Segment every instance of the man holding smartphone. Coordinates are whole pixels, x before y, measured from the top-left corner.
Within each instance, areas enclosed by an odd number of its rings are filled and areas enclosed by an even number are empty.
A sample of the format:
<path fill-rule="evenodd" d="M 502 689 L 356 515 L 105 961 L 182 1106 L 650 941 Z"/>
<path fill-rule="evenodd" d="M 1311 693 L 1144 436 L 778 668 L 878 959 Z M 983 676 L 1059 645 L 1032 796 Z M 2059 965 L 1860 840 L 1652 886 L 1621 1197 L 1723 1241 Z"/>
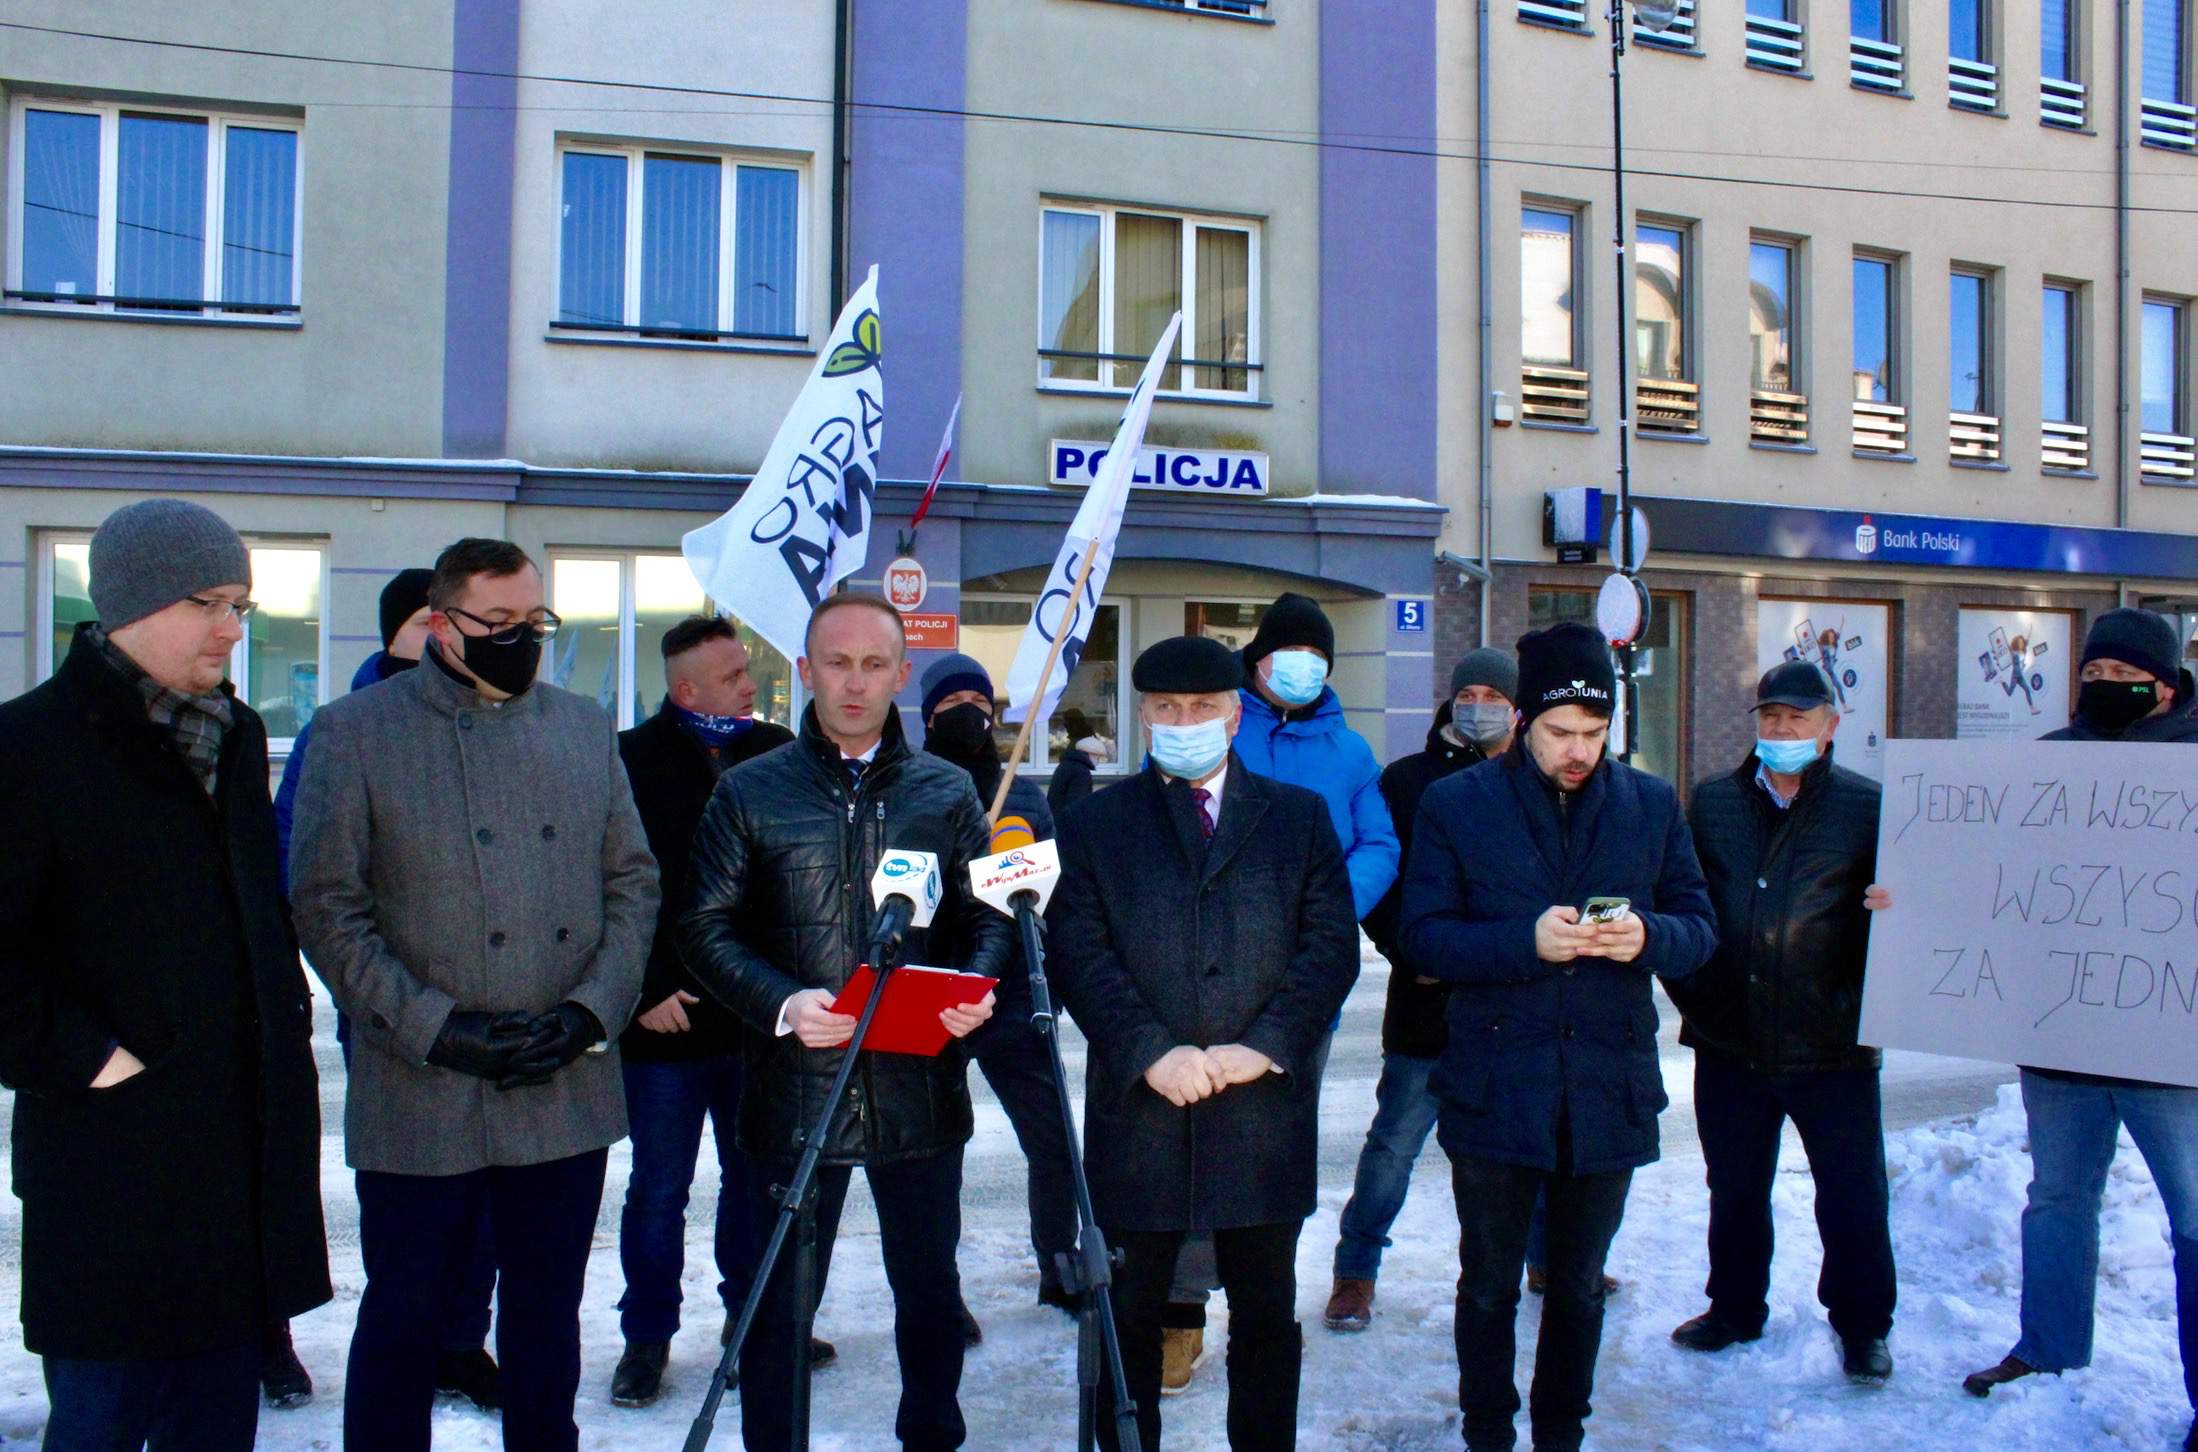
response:
<path fill-rule="evenodd" d="M 1547 1194 L 1547 1280 L 1531 1400 L 1533 1446 L 1552 1452 L 1581 1447 L 1603 1322 L 1603 1263 L 1622 1216 L 1632 1170 L 1657 1159 L 1656 1117 L 1666 1103 L 1657 1062 L 1657 1018 L 1648 974 L 1679 981 L 1699 968 L 1716 945 L 1714 918 L 1688 828 L 1671 785 L 1606 756 L 1616 685 L 1608 647 L 1591 627 L 1564 622 L 1518 642 L 1520 737 L 1498 764 L 1436 781 L 1421 800 L 1405 875 L 1401 935 L 1405 956 L 1419 971 L 1451 983 L 1448 1038 L 1431 1085 L 1440 1104 L 1438 1136 L 1452 1163 L 1462 1259 L 1455 1327 L 1464 1440 L 1469 1452 L 1498 1452 L 1516 1444 L 1515 1324 L 1529 1225 L 1537 1196 Z M 1583 921 L 1592 902 L 1607 921 Z"/>

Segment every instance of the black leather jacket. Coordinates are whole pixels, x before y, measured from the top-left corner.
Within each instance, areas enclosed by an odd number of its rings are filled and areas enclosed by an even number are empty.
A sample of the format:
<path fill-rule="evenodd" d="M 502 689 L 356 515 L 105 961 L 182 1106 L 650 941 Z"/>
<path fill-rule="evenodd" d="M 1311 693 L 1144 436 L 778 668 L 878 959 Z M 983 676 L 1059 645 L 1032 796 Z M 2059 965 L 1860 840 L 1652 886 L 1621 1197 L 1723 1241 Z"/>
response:
<path fill-rule="evenodd" d="M 1874 880 L 1881 789 L 1875 782 L 1821 757 L 1802 773 L 1799 795 L 1782 811 L 1755 780 L 1758 759 L 1752 753 L 1732 774 L 1703 781 L 1693 793 L 1689 814 L 1695 842 L 1718 918 L 1718 951 L 1693 978 L 1666 986 L 1683 1015 L 1681 1043 L 1734 1057 L 1761 1073 L 1781 1073 L 1875 1067 L 1881 1055 L 1856 1043 L 1869 930 L 1863 892 Z"/>
<path fill-rule="evenodd" d="M 851 790 L 837 747 L 822 734 L 811 707 L 795 743 L 734 768 L 720 778 L 692 845 L 691 900 L 680 922 L 687 968 L 704 989 L 742 1018 L 745 1079 L 737 1131 L 741 1148 L 770 1162 L 790 1160 L 819 1114 L 844 1050 L 807 1050 L 795 1036 L 774 1034 L 784 1001 L 805 988 L 842 989 L 867 953 L 873 914 L 869 884 L 882 853 L 893 847 L 937 852 L 945 884 L 937 920 L 967 952 L 962 963 L 935 963 L 925 930 L 910 932 L 903 960 L 1000 976 L 1013 949 L 1011 921 L 969 897 L 967 864 L 990 845 L 983 810 L 966 771 L 908 748 L 895 711 L 859 787 Z M 953 1043 L 937 1058 L 865 1052 L 835 1119 L 824 1151 L 827 1164 L 877 1163 L 936 1154 L 968 1141 L 973 1123 L 962 1046 Z"/>

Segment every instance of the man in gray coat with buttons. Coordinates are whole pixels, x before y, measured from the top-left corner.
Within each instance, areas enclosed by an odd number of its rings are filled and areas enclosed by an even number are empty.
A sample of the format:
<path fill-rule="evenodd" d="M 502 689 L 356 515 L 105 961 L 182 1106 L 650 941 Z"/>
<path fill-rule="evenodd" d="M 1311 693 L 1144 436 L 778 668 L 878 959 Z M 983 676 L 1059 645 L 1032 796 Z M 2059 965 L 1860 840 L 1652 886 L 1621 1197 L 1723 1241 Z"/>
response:
<path fill-rule="evenodd" d="M 346 1108 L 347 1160 L 356 1173 L 367 1284 L 350 1352 L 344 1438 L 351 1452 L 422 1452 L 429 1447 L 440 1305 L 487 1207 L 500 1256 L 496 1350 L 503 1369 L 505 1447 L 567 1452 L 578 1444 L 572 1409 L 580 1369 L 578 1311 L 610 1145 L 628 1132 L 615 1040 L 636 1007 L 657 910 L 658 877 L 617 751 L 614 725 L 595 704 L 535 681 L 542 643 L 557 630 L 535 563 L 509 542 L 465 538 L 442 552 L 429 590 L 433 634 L 422 667 L 328 704 L 315 719 L 315 745 L 300 788 L 291 853 L 291 887 L 302 946 L 354 1024 L 354 1057 Z"/>

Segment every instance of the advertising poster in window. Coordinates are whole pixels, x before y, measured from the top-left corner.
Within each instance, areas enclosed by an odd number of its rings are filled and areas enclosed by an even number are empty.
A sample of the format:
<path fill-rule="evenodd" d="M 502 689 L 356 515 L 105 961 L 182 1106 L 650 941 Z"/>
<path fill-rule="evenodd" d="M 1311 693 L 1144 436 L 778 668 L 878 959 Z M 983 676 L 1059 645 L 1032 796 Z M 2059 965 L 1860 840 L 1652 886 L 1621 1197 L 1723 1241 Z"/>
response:
<path fill-rule="evenodd" d="M 1831 680 L 1842 717 L 1835 738 L 1835 760 L 1844 766 L 1881 782 L 1888 713 L 1890 606 L 1871 603 L 1763 598 L 1758 601 L 1758 673 L 1786 661 L 1806 660 L 1823 668 Z"/>
<path fill-rule="evenodd" d="M 2070 718 L 2072 656 L 2070 615 L 2060 612 L 1985 607 L 1960 610 L 1958 632 L 1956 738 L 1968 740 L 2030 740 L 2068 725 Z"/>

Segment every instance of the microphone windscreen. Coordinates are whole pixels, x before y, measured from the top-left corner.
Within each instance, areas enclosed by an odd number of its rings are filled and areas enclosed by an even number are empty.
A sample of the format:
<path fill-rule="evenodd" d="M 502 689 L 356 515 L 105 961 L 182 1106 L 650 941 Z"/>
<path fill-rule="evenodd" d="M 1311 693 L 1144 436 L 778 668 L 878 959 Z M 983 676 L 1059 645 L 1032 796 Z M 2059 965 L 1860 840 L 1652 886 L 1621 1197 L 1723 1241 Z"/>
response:
<path fill-rule="evenodd" d="M 1019 815 L 1010 814 L 1001 817 L 991 833 L 990 849 L 993 854 L 1031 845 L 1036 841 L 1034 829 L 1027 819 Z"/>

